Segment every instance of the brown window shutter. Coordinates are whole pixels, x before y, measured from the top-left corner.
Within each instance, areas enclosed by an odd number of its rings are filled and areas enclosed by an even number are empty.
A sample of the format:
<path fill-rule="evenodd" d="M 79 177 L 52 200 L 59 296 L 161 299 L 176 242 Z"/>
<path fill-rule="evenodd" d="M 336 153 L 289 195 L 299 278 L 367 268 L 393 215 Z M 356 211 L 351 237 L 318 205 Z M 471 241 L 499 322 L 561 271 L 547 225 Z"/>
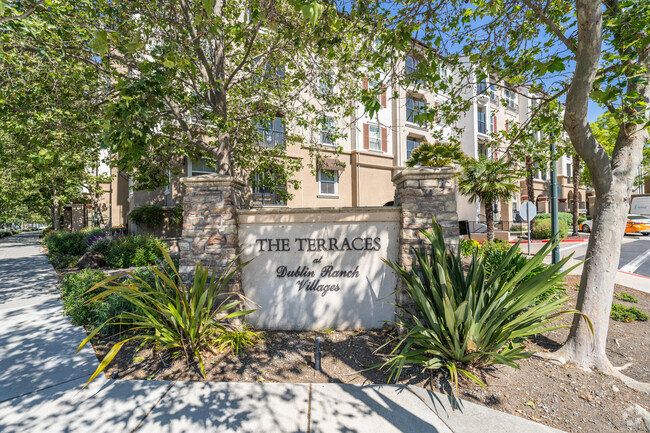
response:
<path fill-rule="evenodd" d="M 365 149 L 369 149 L 369 125 L 366 123 L 364 123 L 363 126 L 363 148 Z"/>
<path fill-rule="evenodd" d="M 493 118 L 493 129 L 495 133 L 498 132 L 497 125 L 497 120 L 496 116 L 492 116 Z"/>
<path fill-rule="evenodd" d="M 388 151 L 387 146 L 387 128 L 382 127 L 381 130 L 381 138 L 382 148 L 382 152 L 386 153 Z"/>
<path fill-rule="evenodd" d="M 364 77 L 363 80 L 362 85 L 364 90 L 368 90 L 368 79 Z"/>
<path fill-rule="evenodd" d="M 438 104 L 438 102 L 433 103 L 435 104 L 436 113 L 435 120 L 437 122 L 439 121 Z"/>
<path fill-rule="evenodd" d="M 506 132 L 509 131 L 509 122 L 510 121 L 506 120 L 505 125 L 505 130 Z"/>
<path fill-rule="evenodd" d="M 387 102 L 386 87 L 387 86 L 383 85 L 382 86 L 383 93 L 381 95 L 381 106 L 384 108 L 388 107 L 387 106 Z"/>

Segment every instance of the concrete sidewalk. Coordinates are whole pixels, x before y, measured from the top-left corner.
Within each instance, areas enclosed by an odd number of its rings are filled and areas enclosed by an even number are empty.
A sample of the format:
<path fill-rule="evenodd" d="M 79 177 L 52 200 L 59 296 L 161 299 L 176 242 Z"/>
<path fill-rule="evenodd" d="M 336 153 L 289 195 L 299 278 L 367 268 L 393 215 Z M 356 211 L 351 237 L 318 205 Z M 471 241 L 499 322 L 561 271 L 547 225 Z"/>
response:
<path fill-rule="evenodd" d="M 36 232 L 7 237 L 0 242 L 0 334 L 0 432 L 194 432 L 383 432 L 500 433 L 504 431 L 558 432 L 552 428 L 461 400 L 459 409 L 452 411 L 447 396 L 411 386 L 391 385 L 303 384 L 216 382 L 175 382 L 108 380 L 101 376 L 86 388 L 81 388 L 99 362 L 89 345 L 75 356 L 73 352 L 86 335 L 83 329 L 72 325 L 62 315 L 62 306 L 58 300 L 57 277 L 40 249 Z"/>

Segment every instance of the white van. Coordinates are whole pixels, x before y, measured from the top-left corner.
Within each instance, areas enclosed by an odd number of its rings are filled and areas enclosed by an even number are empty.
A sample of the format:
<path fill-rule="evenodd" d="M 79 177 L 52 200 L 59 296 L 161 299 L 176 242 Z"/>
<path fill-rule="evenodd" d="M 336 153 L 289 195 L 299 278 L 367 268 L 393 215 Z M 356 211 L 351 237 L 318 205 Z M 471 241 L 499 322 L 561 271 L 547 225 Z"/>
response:
<path fill-rule="evenodd" d="M 642 195 L 633 195 L 631 199 L 631 205 L 629 213 L 632 214 L 636 214 L 646 216 L 650 218 L 650 194 L 646 194 Z"/>

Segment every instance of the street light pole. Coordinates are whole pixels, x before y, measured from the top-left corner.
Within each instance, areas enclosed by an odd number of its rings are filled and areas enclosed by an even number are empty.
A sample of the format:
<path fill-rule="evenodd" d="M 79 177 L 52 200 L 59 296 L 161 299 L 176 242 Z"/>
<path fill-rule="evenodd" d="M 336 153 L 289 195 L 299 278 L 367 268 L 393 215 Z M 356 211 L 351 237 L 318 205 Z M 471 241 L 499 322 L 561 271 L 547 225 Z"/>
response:
<path fill-rule="evenodd" d="M 559 232 L 558 199 L 557 179 L 555 153 L 556 151 L 556 145 L 554 136 L 551 133 L 550 138 L 550 154 L 551 158 L 550 169 L 550 184 L 551 206 L 551 230 L 554 236 Z M 552 263 L 555 264 L 560 261 L 560 251 L 559 244 L 552 250 Z"/>

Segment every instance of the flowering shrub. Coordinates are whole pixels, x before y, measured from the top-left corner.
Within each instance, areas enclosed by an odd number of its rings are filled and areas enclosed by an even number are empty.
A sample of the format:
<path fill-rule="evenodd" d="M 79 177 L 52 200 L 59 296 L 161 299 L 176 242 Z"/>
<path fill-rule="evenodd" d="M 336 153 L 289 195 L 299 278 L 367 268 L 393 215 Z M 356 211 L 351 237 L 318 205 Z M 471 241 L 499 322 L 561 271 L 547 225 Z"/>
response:
<path fill-rule="evenodd" d="M 88 247 L 88 251 L 104 255 L 105 256 L 108 254 L 113 243 L 116 239 L 123 238 L 125 234 L 122 228 L 118 230 L 107 230 L 92 236 L 88 238 L 87 242 L 89 246 Z"/>
<path fill-rule="evenodd" d="M 475 240 L 471 239 L 461 239 L 459 244 L 460 252 L 462 257 L 467 257 L 472 256 L 473 252 L 478 251 L 480 247 L 480 243 Z"/>

